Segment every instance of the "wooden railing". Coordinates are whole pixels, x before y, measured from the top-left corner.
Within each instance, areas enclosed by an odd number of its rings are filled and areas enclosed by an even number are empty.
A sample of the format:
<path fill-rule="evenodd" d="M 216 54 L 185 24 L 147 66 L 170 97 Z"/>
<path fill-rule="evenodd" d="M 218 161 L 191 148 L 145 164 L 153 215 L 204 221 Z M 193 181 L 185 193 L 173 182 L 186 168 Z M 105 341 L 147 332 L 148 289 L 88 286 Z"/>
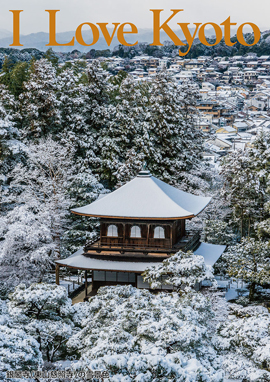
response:
<path fill-rule="evenodd" d="M 124 243 L 123 238 L 117 238 L 122 240 L 115 243 L 101 243 L 100 240 L 89 242 L 85 245 L 85 251 L 93 250 L 99 253 L 106 250 L 123 253 L 128 251 L 137 252 L 146 252 L 169 253 L 174 252 L 181 249 L 182 251 L 194 250 L 198 247 L 200 238 L 200 232 L 186 234 L 186 236 L 181 239 L 178 243 L 171 247 L 171 243 L 170 239 L 164 239 L 160 240 L 160 244 L 157 243 L 155 238 L 155 244 L 151 241 L 147 244 L 146 240 L 137 244 L 130 244 L 126 239 Z M 134 240 L 133 238 L 130 239 Z"/>
<path fill-rule="evenodd" d="M 198 230 L 187 242 L 181 250 L 185 252 L 191 250 L 196 250 L 200 243 L 200 233 Z"/>

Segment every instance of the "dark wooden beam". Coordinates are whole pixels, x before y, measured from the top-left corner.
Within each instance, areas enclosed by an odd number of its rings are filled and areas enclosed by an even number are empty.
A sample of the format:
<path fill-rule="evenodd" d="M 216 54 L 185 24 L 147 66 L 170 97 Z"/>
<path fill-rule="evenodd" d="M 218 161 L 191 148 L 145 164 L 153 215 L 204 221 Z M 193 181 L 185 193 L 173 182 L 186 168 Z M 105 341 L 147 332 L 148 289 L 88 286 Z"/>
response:
<path fill-rule="evenodd" d="M 87 280 L 87 270 L 85 270 L 85 300 L 87 300 L 87 283 L 88 285 Z"/>
<path fill-rule="evenodd" d="M 56 285 L 60 285 L 59 276 L 59 269 L 60 267 L 57 263 L 55 268 L 56 280 Z"/>

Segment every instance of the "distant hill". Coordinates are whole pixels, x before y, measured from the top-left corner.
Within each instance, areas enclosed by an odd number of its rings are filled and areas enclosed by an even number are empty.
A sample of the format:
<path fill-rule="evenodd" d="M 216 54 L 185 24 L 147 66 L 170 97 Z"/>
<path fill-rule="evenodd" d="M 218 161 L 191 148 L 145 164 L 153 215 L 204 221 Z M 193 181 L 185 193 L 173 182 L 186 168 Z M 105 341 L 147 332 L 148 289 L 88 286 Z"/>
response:
<path fill-rule="evenodd" d="M 39 49 L 41 51 L 45 51 L 49 48 L 45 45 L 48 44 L 49 38 L 49 34 L 44 32 L 40 32 L 27 35 L 21 35 L 20 40 L 24 47 L 18 47 L 18 49 L 33 48 Z M 87 52 L 91 49 L 101 50 L 108 49 L 108 45 L 107 44 L 101 32 L 100 37 L 98 42 L 92 46 L 83 46 L 75 42 L 74 47 L 68 46 L 59 47 L 55 47 L 54 50 L 58 52 L 69 52 L 72 50 L 76 49 L 82 52 Z M 153 33 L 151 29 L 139 29 L 138 34 L 136 35 L 128 35 L 127 40 L 130 43 L 135 43 L 136 41 L 150 43 L 153 41 Z M 0 47 L 4 48 L 8 48 L 12 41 L 12 33 L 4 30 L 0 31 Z M 57 39 L 56 39 L 58 43 L 66 43 L 70 41 L 75 34 L 75 31 L 69 31 L 67 32 L 57 33 Z M 91 43 L 92 39 L 92 35 L 90 31 L 83 31 L 83 36 L 86 43 Z M 162 30 L 160 34 L 162 43 L 168 39 L 168 35 L 164 32 Z M 119 44 L 119 43 L 116 37 L 114 37 L 111 45 L 109 48 L 112 49 Z M 180 39 L 184 39 L 184 36 L 180 29 L 179 31 L 175 31 Z M 211 30 L 207 31 L 206 29 L 206 35 L 211 36 L 212 32 Z M 194 28 L 191 28 L 191 33 L 194 33 Z M 111 35 L 113 30 L 108 28 Z"/>
<path fill-rule="evenodd" d="M 168 36 L 163 32 L 161 32 L 161 40 L 164 46 L 150 46 L 153 38 L 151 29 L 140 29 L 138 35 L 132 35 L 128 36 L 128 42 L 133 43 L 138 40 L 139 44 L 133 47 L 120 46 L 115 36 L 109 48 L 102 34 L 100 34 L 99 40 L 95 45 L 89 46 L 85 46 L 79 45 L 76 41 L 74 46 L 62 46 L 53 47 L 54 51 L 59 54 L 60 61 L 64 61 L 70 59 L 84 57 L 86 53 L 91 52 L 87 58 L 93 58 L 104 54 L 105 49 L 107 56 L 113 53 L 122 57 L 130 58 L 137 54 L 143 54 L 161 57 L 164 55 L 173 56 L 177 56 L 179 47 L 174 46 L 172 41 L 168 41 Z M 21 43 L 25 46 L 12 49 L 8 46 L 12 43 L 12 36 L 11 32 L 0 29 L 0 65 L 6 55 L 12 56 L 13 61 L 28 61 L 33 56 L 37 58 L 42 57 L 44 52 L 50 47 L 45 45 L 49 42 L 49 33 L 42 32 L 21 36 Z M 198 38 L 195 39 L 192 47 L 189 53 L 185 58 L 195 58 L 199 56 L 225 56 L 244 55 L 251 52 L 255 53 L 259 56 L 264 55 L 270 55 L 270 30 L 261 32 L 261 40 L 254 46 L 243 46 L 237 41 L 236 36 L 231 37 L 232 42 L 236 42 L 235 46 L 228 47 L 223 40 L 217 45 L 210 47 L 201 44 Z M 76 32 L 70 31 L 57 34 L 57 42 L 62 43 L 66 43 L 70 41 Z M 87 43 L 91 43 L 91 31 L 84 31 L 83 37 Z M 215 43 L 215 39 L 211 34 L 211 29 L 207 31 L 208 41 Z M 253 34 L 245 34 L 245 40 L 249 43 L 253 42 Z M 185 42 L 183 34 L 179 30 L 178 35 L 181 40 Z M 182 53 L 185 48 L 181 46 Z M 195 31 L 191 29 L 191 34 Z M 112 29 L 108 32 L 112 33 Z"/>

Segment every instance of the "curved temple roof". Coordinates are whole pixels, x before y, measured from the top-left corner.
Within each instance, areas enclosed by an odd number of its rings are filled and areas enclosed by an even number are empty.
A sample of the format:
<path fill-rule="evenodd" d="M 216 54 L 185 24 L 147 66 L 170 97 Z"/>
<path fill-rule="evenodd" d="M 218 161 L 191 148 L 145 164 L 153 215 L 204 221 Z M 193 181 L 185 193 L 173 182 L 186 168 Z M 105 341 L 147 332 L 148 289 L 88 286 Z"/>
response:
<path fill-rule="evenodd" d="M 197 215 L 207 206 L 211 199 L 210 197 L 206 197 L 198 196 L 184 192 L 173 187 L 152 176 L 149 171 L 141 171 L 137 177 L 123 186 L 88 205 L 78 208 L 72 210 L 73 213 L 87 216 L 102 217 L 106 217 L 142 219 L 179 219 L 193 217 Z"/>

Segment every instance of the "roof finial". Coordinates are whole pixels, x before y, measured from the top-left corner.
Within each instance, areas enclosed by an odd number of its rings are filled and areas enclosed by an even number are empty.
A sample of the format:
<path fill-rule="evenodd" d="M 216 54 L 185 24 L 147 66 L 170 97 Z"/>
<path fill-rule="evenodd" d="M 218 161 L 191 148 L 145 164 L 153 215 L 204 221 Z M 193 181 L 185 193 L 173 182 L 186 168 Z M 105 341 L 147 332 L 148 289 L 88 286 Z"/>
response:
<path fill-rule="evenodd" d="M 142 166 L 142 170 L 139 172 L 138 176 L 141 177 L 150 177 L 152 176 L 150 172 L 147 168 L 147 164 L 146 161 L 144 161 Z"/>

